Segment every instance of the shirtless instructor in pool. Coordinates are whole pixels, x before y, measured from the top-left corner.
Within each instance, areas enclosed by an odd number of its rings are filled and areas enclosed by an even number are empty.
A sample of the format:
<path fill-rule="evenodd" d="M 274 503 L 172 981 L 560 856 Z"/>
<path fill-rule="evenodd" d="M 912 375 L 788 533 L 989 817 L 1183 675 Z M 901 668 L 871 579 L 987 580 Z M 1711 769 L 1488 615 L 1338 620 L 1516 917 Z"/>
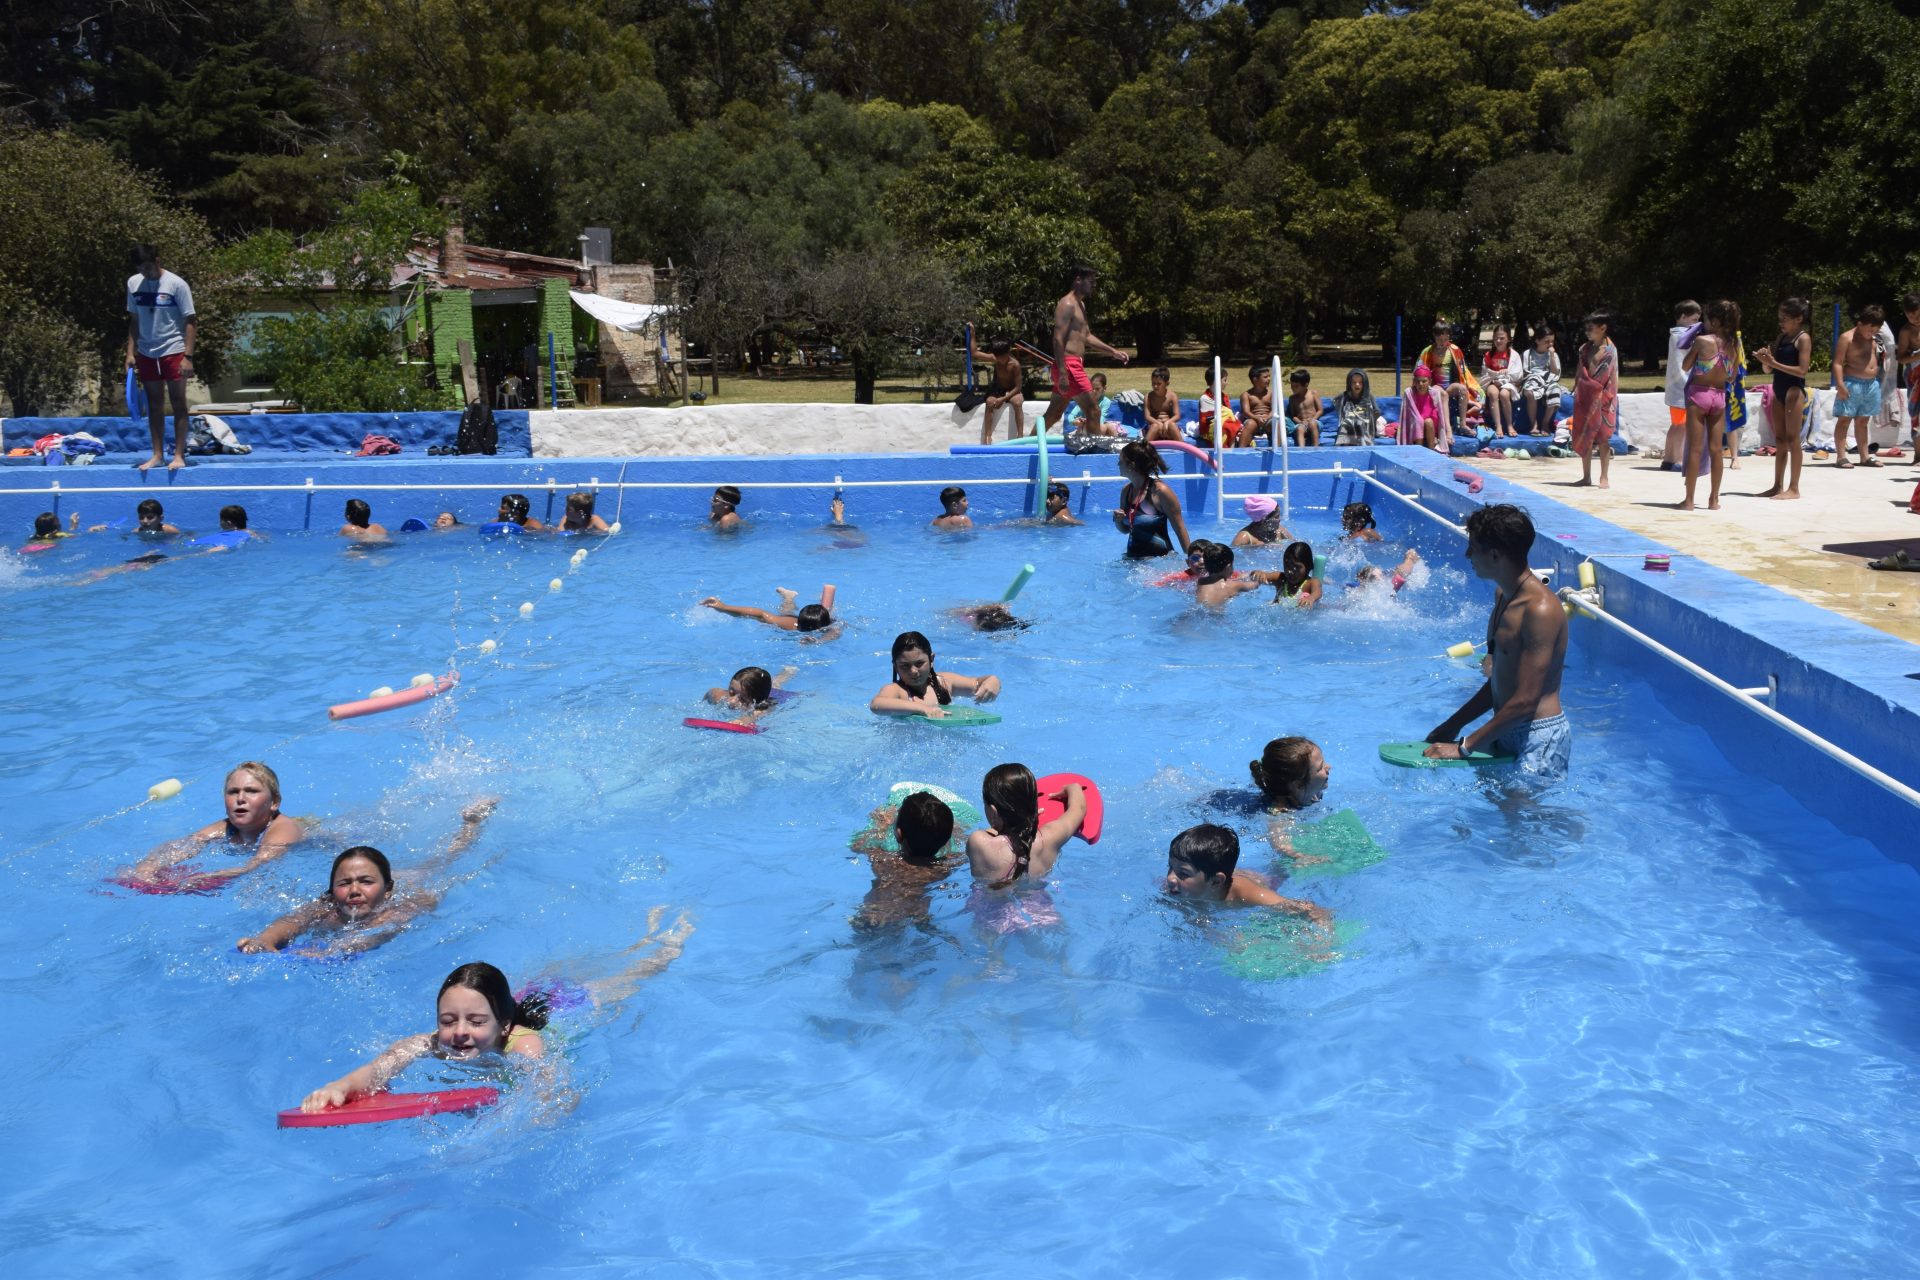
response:
<path fill-rule="evenodd" d="M 1098 397 L 1094 393 L 1084 368 L 1083 359 L 1088 344 L 1106 353 L 1124 365 L 1131 359 L 1128 354 L 1109 345 L 1091 333 L 1084 304 L 1092 295 L 1098 276 L 1092 267 L 1082 265 L 1074 268 L 1070 290 L 1057 302 L 1053 328 L 1052 397 L 1045 412 L 1041 434 L 1043 438 L 1058 426 L 1070 402 L 1080 403 L 1084 422 L 1097 425 L 1101 420 Z"/>
<path fill-rule="evenodd" d="M 1449 718 L 1427 735 L 1426 757 L 1450 759 L 1475 751 L 1512 753 L 1521 772 L 1551 780 L 1566 774 L 1572 736 L 1559 697 L 1568 632 L 1563 604 L 1526 565 L 1536 532 L 1527 513 L 1515 506 L 1497 503 L 1475 511 L 1467 518 L 1467 557 L 1476 575 L 1494 582 L 1498 588 L 1487 632 L 1487 681 Z M 1474 732 L 1461 736 L 1466 725 L 1491 710 L 1492 718 Z"/>

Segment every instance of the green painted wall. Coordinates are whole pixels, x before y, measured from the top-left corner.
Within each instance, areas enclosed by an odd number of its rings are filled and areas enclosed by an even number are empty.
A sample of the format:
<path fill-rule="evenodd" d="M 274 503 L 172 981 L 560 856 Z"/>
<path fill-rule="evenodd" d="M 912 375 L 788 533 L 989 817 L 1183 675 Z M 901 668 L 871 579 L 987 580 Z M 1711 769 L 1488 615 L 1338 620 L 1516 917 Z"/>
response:
<path fill-rule="evenodd" d="M 460 385 L 459 340 L 474 341 L 472 294 L 468 289 L 449 289 L 428 294 L 428 304 L 432 326 L 432 360 L 443 387 L 458 389 Z"/>

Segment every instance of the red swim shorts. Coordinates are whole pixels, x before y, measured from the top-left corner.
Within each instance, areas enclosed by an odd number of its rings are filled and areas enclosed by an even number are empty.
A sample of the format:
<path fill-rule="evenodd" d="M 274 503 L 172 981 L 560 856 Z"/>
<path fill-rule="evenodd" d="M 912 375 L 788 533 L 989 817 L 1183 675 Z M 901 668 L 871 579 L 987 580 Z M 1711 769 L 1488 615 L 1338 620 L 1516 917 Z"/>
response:
<path fill-rule="evenodd" d="M 1070 400 L 1083 395 L 1090 395 L 1092 390 L 1090 382 L 1085 372 L 1082 359 L 1077 357 L 1067 357 L 1055 366 L 1052 377 L 1052 387 L 1055 395 Z"/>
<path fill-rule="evenodd" d="M 178 382 L 183 380 L 182 362 L 186 358 L 182 352 L 155 358 L 139 355 L 134 356 L 138 380 L 143 383 L 166 382 Z"/>
<path fill-rule="evenodd" d="M 1669 406 L 1670 426 L 1675 427 L 1682 427 L 1686 426 L 1687 410 L 1683 407 L 1677 407 Z"/>

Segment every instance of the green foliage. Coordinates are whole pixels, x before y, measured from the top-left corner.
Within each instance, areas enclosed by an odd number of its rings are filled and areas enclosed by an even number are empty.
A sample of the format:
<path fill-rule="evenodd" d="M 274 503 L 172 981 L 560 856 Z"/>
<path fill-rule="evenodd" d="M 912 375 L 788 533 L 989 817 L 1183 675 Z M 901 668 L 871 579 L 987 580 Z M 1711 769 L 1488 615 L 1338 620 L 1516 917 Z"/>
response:
<path fill-rule="evenodd" d="M 134 244 L 155 244 L 166 267 L 187 280 L 194 290 L 199 329 L 196 366 L 204 376 L 216 376 L 233 315 L 230 298 L 213 266 L 213 235 L 201 218 L 173 204 L 156 178 L 127 166 L 104 144 L 61 131 L 0 130 L 0 293 L 46 318 L 54 331 L 80 340 L 76 361 L 91 354 L 103 371 L 123 351 L 127 326 L 125 284 L 132 271 L 128 256 Z M 16 323 L 17 310 L 7 309 L 8 324 Z"/>
<path fill-rule="evenodd" d="M 7 315 L 7 323 L 0 327 L 0 388 L 4 389 L 14 416 L 33 416 L 51 413 L 68 406 L 79 391 L 92 345 L 83 331 L 65 317 L 36 305 L 29 297 L 0 286 L 0 314 Z"/>
<path fill-rule="evenodd" d="M 968 301 L 943 262 L 930 253 L 888 244 L 875 253 L 841 249 L 805 271 L 799 279 L 799 304 L 814 333 L 847 349 L 855 378 L 855 403 L 873 403 L 873 383 L 881 369 L 899 363 L 907 351 L 949 349 L 964 320 Z"/>
<path fill-rule="evenodd" d="M 444 218 L 424 204 L 417 188 L 402 178 L 393 178 L 360 190 L 327 229 L 300 240 L 280 231 L 263 231 L 231 247 L 222 254 L 222 269 L 258 303 L 281 299 L 293 304 L 294 314 L 259 316 L 243 336 L 256 368 L 285 396 L 311 412 L 384 412 L 459 407 L 457 390 L 434 384 L 426 362 L 405 363 L 404 328 L 409 317 L 418 318 L 417 298 L 395 290 L 395 276 L 415 239 L 443 233 Z"/>

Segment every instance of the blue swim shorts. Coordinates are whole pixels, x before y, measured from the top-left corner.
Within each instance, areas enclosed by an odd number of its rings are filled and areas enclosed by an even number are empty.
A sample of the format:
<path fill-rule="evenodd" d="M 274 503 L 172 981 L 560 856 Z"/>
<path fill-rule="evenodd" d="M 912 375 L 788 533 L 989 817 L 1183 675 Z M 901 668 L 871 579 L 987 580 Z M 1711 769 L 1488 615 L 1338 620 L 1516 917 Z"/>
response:
<path fill-rule="evenodd" d="M 1844 381 L 1844 392 L 1836 397 L 1833 412 L 1836 418 L 1874 417 L 1879 413 L 1882 403 L 1882 387 L 1878 379 L 1846 377 Z"/>
<path fill-rule="evenodd" d="M 1571 725 L 1563 713 L 1535 721 L 1501 735 L 1493 744 L 1497 751 L 1514 753 L 1518 772 L 1549 780 L 1556 780 L 1565 776 L 1569 766 L 1571 746 Z"/>

